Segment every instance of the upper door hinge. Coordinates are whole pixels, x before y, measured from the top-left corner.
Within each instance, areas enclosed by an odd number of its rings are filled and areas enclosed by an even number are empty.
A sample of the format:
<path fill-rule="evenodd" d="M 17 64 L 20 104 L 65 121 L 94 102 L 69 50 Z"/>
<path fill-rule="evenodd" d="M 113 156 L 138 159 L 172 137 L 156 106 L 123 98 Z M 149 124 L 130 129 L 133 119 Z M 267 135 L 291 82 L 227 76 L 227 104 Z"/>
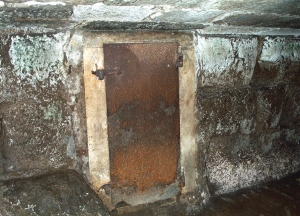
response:
<path fill-rule="evenodd" d="M 105 76 L 115 75 L 119 75 L 123 73 L 122 72 L 119 67 L 114 67 L 116 68 L 99 69 L 95 70 L 97 71 L 92 71 L 92 75 L 93 74 L 97 76 L 99 80 L 103 80 Z"/>

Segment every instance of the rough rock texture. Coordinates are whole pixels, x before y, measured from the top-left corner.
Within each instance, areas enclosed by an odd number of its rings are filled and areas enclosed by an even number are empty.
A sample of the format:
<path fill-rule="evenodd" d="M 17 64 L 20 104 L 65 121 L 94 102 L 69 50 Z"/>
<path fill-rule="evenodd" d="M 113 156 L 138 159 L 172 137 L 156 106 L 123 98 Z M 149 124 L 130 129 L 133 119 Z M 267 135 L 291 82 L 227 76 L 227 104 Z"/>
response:
<path fill-rule="evenodd" d="M 238 1 L 234 0 L 229 1 L 225 0 L 218 1 L 212 0 L 195 0 L 179 1 L 139 0 L 72 0 L 50 1 L 42 0 L 37 2 L 33 1 L 19 0 L 6 0 L 0 2 L 0 29 L 10 32 L 15 30 L 41 32 L 52 32 L 57 30 L 80 29 L 84 26 L 92 27 L 101 25 L 104 22 L 148 22 L 148 25 L 139 25 L 132 29 L 138 28 L 143 29 L 145 28 L 161 30 L 162 25 L 158 24 L 161 22 L 167 27 L 174 24 L 181 30 L 192 28 L 197 29 L 207 26 L 248 26 L 280 28 L 299 28 L 300 12 L 300 3 L 296 0 L 287 0 L 283 2 L 279 0 L 268 1 L 254 0 L 251 1 L 243 0 Z M 102 25 L 102 29 L 107 25 Z"/>
<path fill-rule="evenodd" d="M 206 163 L 206 168 L 200 168 L 200 172 L 207 176 L 207 184 L 211 194 L 221 194 L 268 180 L 280 178 L 294 172 L 299 171 L 300 167 L 299 98 L 298 93 L 300 85 L 299 79 L 295 78 L 299 75 L 300 54 L 299 50 L 300 40 L 296 38 L 278 37 L 215 37 L 196 34 L 196 64 L 198 81 L 197 86 L 197 140 L 199 147 L 199 155 L 203 152 L 205 158 L 199 158 L 199 168 L 202 163 Z"/>
<path fill-rule="evenodd" d="M 224 216 L 241 215 L 247 216 L 258 215 L 285 215 L 298 216 L 300 211 L 300 183 L 299 181 L 300 173 L 296 173 L 283 179 L 279 181 L 274 181 L 257 186 L 252 187 L 239 190 L 238 191 L 212 198 L 209 203 L 201 213 L 201 215 L 220 215 Z"/>
<path fill-rule="evenodd" d="M 28 176 L 58 167 L 71 167 L 84 165 L 87 157 L 85 126 L 85 115 L 84 100 L 82 88 L 82 39 L 81 35 L 71 35 L 67 32 L 48 35 L 28 35 L 24 36 L 14 35 L 10 36 L 6 35 L 0 36 L 0 63 L 0 113 L 1 131 L 0 139 L 1 145 L 0 168 L 0 179 L 8 179 L 15 177 Z M 78 163 L 75 161 L 83 161 Z"/>
<path fill-rule="evenodd" d="M 67 171 L 62 171 L 41 176 L 25 179 L 5 181 L 0 183 L 0 189 L 1 193 L 0 198 L 0 211 L 1 215 L 56 215 L 88 215 L 107 216 L 109 215 L 108 211 L 96 194 L 92 191 L 79 174 L 74 171 L 71 170 Z"/>
<path fill-rule="evenodd" d="M 257 38 L 253 37 L 245 38 L 231 38 L 209 37 L 196 37 L 196 66 L 197 76 L 199 80 L 198 85 L 202 87 L 207 86 L 229 86 L 246 85 L 250 82 L 253 72 L 257 55 L 257 45 L 258 43 Z"/>

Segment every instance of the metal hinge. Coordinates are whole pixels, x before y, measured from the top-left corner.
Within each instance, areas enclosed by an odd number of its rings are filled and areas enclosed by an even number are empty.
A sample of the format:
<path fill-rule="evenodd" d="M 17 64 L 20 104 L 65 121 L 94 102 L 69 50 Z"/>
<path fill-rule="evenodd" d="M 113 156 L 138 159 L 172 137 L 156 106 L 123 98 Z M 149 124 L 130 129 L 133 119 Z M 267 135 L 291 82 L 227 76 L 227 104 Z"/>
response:
<path fill-rule="evenodd" d="M 183 55 L 181 51 L 181 46 L 178 46 L 178 56 L 176 62 L 176 67 L 178 68 L 179 67 L 183 67 Z"/>
<path fill-rule="evenodd" d="M 97 76 L 99 80 L 103 80 L 105 76 L 115 75 L 119 75 L 123 73 L 122 72 L 119 67 L 114 67 L 116 68 L 99 69 L 95 70 L 97 71 L 92 71 L 92 75 L 93 74 Z"/>
<path fill-rule="evenodd" d="M 179 185 L 178 185 L 180 188 L 185 187 L 185 174 L 184 169 L 185 168 L 181 167 L 181 173 L 179 181 Z"/>

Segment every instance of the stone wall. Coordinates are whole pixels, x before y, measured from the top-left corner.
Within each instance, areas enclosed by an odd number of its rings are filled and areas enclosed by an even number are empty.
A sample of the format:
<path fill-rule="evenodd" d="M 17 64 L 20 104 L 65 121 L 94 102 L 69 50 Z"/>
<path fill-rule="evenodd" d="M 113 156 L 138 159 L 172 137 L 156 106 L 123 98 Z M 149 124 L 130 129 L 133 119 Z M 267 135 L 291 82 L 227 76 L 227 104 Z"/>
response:
<path fill-rule="evenodd" d="M 82 37 L 78 35 L 71 35 L 67 32 L 45 35 L 0 35 L 0 122 L 1 126 L 0 139 L 1 146 L 0 169 L 0 179 L 7 179 L 34 175 L 49 170 L 61 167 L 70 168 L 80 168 L 87 160 L 87 148 L 85 128 L 85 116 L 83 82 L 82 55 Z"/>
<path fill-rule="evenodd" d="M 300 156 L 299 105 L 300 101 L 299 94 L 300 82 L 297 78 L 300 72 L 300 38 L 289 37 L 247 36 L 212 36 L 202 35 L 196 30 L 195 37 L 197 92 L 197 140 L 199 152 L 199 174 L 205 176 L 210 194 L 221 194 L 272 179 L 276 179 L 300 170 Z"/>
<path fill-rule="evenodd" d="M 300 170 L 300 133 L 299 129 L 300 119 L 300 97 L 298 93 L 300 89 L 300 82 L 297 78 L 300 68 L 300 39 L 295 37 L 237 35 L 233 36 L 201 35 L 199 30 L 194 32 L 197 99 L 196 112 L 198 155 L 198 183 L 202 198 L 206 199 L 208 194 L 220 194 L 265 181 L 278 178 Z M 88 158 L 84 96 L 82 54 L 84 39 L 80 31 L 66 31 L 62 33 L 34 34 L 18 34 L 0 35 L 0 180 L 31 176 L 61 168 L 75 169 L 88 179 Z"/>

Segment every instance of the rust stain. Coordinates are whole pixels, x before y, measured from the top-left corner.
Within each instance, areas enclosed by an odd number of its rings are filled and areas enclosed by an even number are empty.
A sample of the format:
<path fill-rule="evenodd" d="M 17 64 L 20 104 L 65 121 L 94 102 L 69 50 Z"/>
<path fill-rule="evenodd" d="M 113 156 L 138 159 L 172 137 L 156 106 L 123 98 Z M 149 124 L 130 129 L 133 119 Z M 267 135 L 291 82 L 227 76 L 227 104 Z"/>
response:
<path fill-rule="evenodd" d="M 174 182 L 178 165 L 179 147 L 179 89 L 178 72 L 176 67 L 177 51 L 177 43 L 161 43 L 159 44 L 110 44 L 104 45 L 104 55 L 105 67 L 110 68 L 118 67 L 122 70 L 122 75 L 105 77 L 106 82 L 108 121 L 108 137 L 110 152 L 112 186 L 119 187 L 133 186 L 139 191 L 144 191 L 154 186 L 166 185 Z"/>
<path fill-rule="evenodd" d="M 129 103 L 133 100 L 140 100 L 146 102 L 148 110 L 158 109 L 157 98 L 158 94 L 166 100 L 166 105 L 169 106 L 173 104 L 178 97 L 179 92 L 173 90 L 178 88 L 178 75 L 174 74 L 176 70 L 177 43 L 165 43 L 163 44 L 141 44 L 122 44 L 104 45 L 105 65 L 110 68 L 119 67 L 123 75 L 107 77 L 106 80 L 106 85 L 112 87 L 107 89 L 107 94 L 111 96 L 107 97 L 108 115 L 115 113 L 120 106 L 124 103 Z M 107 59 L 116 59 L 111 61 Z"/>
<path fill-rule="evenodd" d="M 136 187 L 137 191 L 143 191 L 150 188 L 154 186 L 159 186 L 169 184 L 175 181 L 178 159 L 178 149 L 176 144 L 164 145 L 157 144 L 155 145 L 149 145 L 142 143 L 137 143 L 124 149 L 120 147 L 116 152 L 114 156 L 113 161 L 114 168 L 111 173 L 112 178 L 112 182 L 116 183 L 115 187 L 132 186 Z"/>

